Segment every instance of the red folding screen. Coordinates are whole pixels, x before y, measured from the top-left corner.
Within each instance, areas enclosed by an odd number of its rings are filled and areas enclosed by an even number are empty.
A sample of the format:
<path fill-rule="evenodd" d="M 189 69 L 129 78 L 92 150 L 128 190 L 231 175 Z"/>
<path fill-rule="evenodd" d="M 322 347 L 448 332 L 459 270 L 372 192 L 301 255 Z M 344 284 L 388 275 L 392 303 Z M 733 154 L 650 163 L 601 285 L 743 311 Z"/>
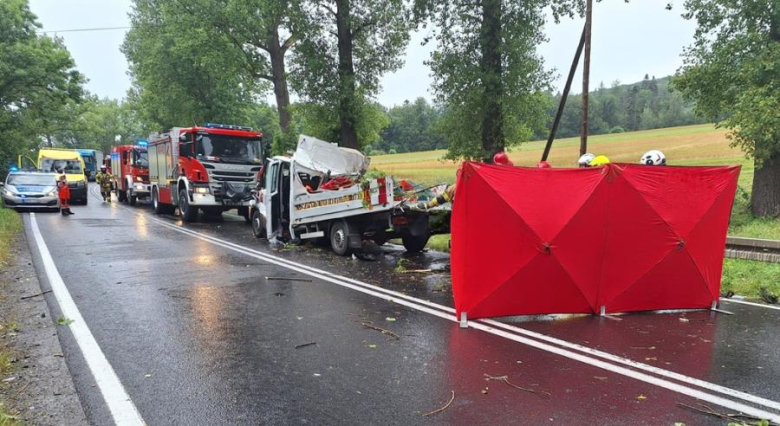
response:
<path fill-rule="evenodd" d="M 548 313 L 599 313 L 602 306 L 609 313 L 660 309 L 707 308 L 718 299 L 727 229 L 740 167 L 665 167 L 619 164 L 579 169 L 546 169 L 497 166 L 466 162 L 458 181 L 452 219 L 452 281 L 457 313 L 466 312 L 469 318 Z"/>

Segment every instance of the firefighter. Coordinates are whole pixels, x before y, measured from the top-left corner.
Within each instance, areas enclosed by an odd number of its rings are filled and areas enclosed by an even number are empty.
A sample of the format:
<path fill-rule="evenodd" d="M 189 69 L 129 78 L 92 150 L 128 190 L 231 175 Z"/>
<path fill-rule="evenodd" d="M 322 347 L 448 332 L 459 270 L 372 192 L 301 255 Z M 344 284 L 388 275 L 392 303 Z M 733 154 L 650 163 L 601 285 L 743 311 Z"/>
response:
<path fill-rule="evenodd" d="M 662 166 L 666 166 L 666 158 L 663 152 L 656 150 L 652 150 L 645 153 L 640 159 L 639 164 L 647 165 Z"/>
<path fill-rule="evenodd" d="M 112 177 L 107 173 L 107 169 L 105 165 L 101 165 L 100 170 L 96 176 L 96 181 L 100 186 L 101 194 L 103 198 L 104 202 L 111 202 L 111 183 Z"/>
<path fill-rule="evenodd" d="M 63 174 L 59 176 L 57 183 L 58 193 L 60 204 L 60 209 L 63 216 L 73 215 L 74 213 L 70 211 L 69 205 L 70 193 L 66 175 Z"/>
<path fill-rule="evenodd" d="M 585 168 L 590 167 L 590 163 L 595 159 L 595 155 L 591 153 L 587 153 L 583 155 L 578 159 L 578 167 L 581 168 Z"/>
<path fill-rule="evenodd" d="M 495 154 L 493 158 L 493 162 L 497 165 L 514 166 L 510 159 L 508 157 L 506 153 L 502 151 Z"/>
<path fill-rule="evenodd" d="M 606 156 L 603 155 L 599 155 L 594 158 L 589 164 L 590 167 L 593 167 L 602 166 L 610 163 L 610 159 Z"/>

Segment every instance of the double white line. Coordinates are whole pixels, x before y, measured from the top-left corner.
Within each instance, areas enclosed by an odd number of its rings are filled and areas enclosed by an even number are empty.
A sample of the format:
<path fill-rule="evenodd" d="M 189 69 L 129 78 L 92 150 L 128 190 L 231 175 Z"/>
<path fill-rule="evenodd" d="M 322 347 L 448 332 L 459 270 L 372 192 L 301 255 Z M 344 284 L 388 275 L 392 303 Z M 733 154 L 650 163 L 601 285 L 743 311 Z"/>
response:
<path fill-rule="evenodd" d="M 472 320 L 468 322 L 469 327 L 596 367 L 641 381 L 704 401 L 774 422 L 780 422 L 780 402 L 778 402 L 646 364 L 514 326 L 491 320 Z M 157 218 L 152 218 L 157 224 L 174 231 L 194 237 L 214 245 L 252 257 L 325 281 L 423 312 L 453 322 L 458 322 L 453 308 L 430 302 L 295 262 L 166 222 Z"/>

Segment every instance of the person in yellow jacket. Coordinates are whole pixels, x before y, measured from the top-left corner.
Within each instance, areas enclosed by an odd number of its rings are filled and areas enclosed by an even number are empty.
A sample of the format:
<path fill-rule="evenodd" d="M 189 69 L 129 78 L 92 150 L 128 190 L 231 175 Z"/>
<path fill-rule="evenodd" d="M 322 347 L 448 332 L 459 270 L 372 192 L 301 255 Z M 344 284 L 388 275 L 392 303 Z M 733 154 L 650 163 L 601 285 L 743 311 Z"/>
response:
<path fill-rule="evenodd" d="M 602 166 L 610 163 L 610 160 L 607 156 L 603 155 L 598 155 L 591 160 L 589 164 L 589 167 L 593 167 Z"/>

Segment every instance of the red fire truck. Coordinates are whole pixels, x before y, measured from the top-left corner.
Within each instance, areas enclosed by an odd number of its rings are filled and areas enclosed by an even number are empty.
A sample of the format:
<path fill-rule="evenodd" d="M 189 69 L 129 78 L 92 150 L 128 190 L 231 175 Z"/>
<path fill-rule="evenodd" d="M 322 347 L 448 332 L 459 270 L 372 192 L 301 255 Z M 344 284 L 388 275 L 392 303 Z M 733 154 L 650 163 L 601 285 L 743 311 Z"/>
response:
<path fill-rule="evenodd" d="M 124 145 L 112 147 L 110 156 L 111 160 L 110 171 L 113 177 L 115 191 L 120 202 L 127 202 L 131 205 L 135 205 L 138 199 L 146 199 L 150 196 L 149 165 L 146 141 L 140 141 L 135 145 Z"/>
<path fill-rule="evenodd" d="M 209 123 L 202 127 L 174 128 L 168 133 L 151 135 L 148 145 L 152 202 L 156 214 L 172 213 L 177 205 L 184 221 L 189 222 L 197 220 L 199 210 L 210 216 L 220 216 L 223 212 L 234 208 L 249 222 L 249 209 L 252 193 L 262 169 L 263 157 L 262 133 L 254 131 L 248 127 L 214 124 Z"/>

